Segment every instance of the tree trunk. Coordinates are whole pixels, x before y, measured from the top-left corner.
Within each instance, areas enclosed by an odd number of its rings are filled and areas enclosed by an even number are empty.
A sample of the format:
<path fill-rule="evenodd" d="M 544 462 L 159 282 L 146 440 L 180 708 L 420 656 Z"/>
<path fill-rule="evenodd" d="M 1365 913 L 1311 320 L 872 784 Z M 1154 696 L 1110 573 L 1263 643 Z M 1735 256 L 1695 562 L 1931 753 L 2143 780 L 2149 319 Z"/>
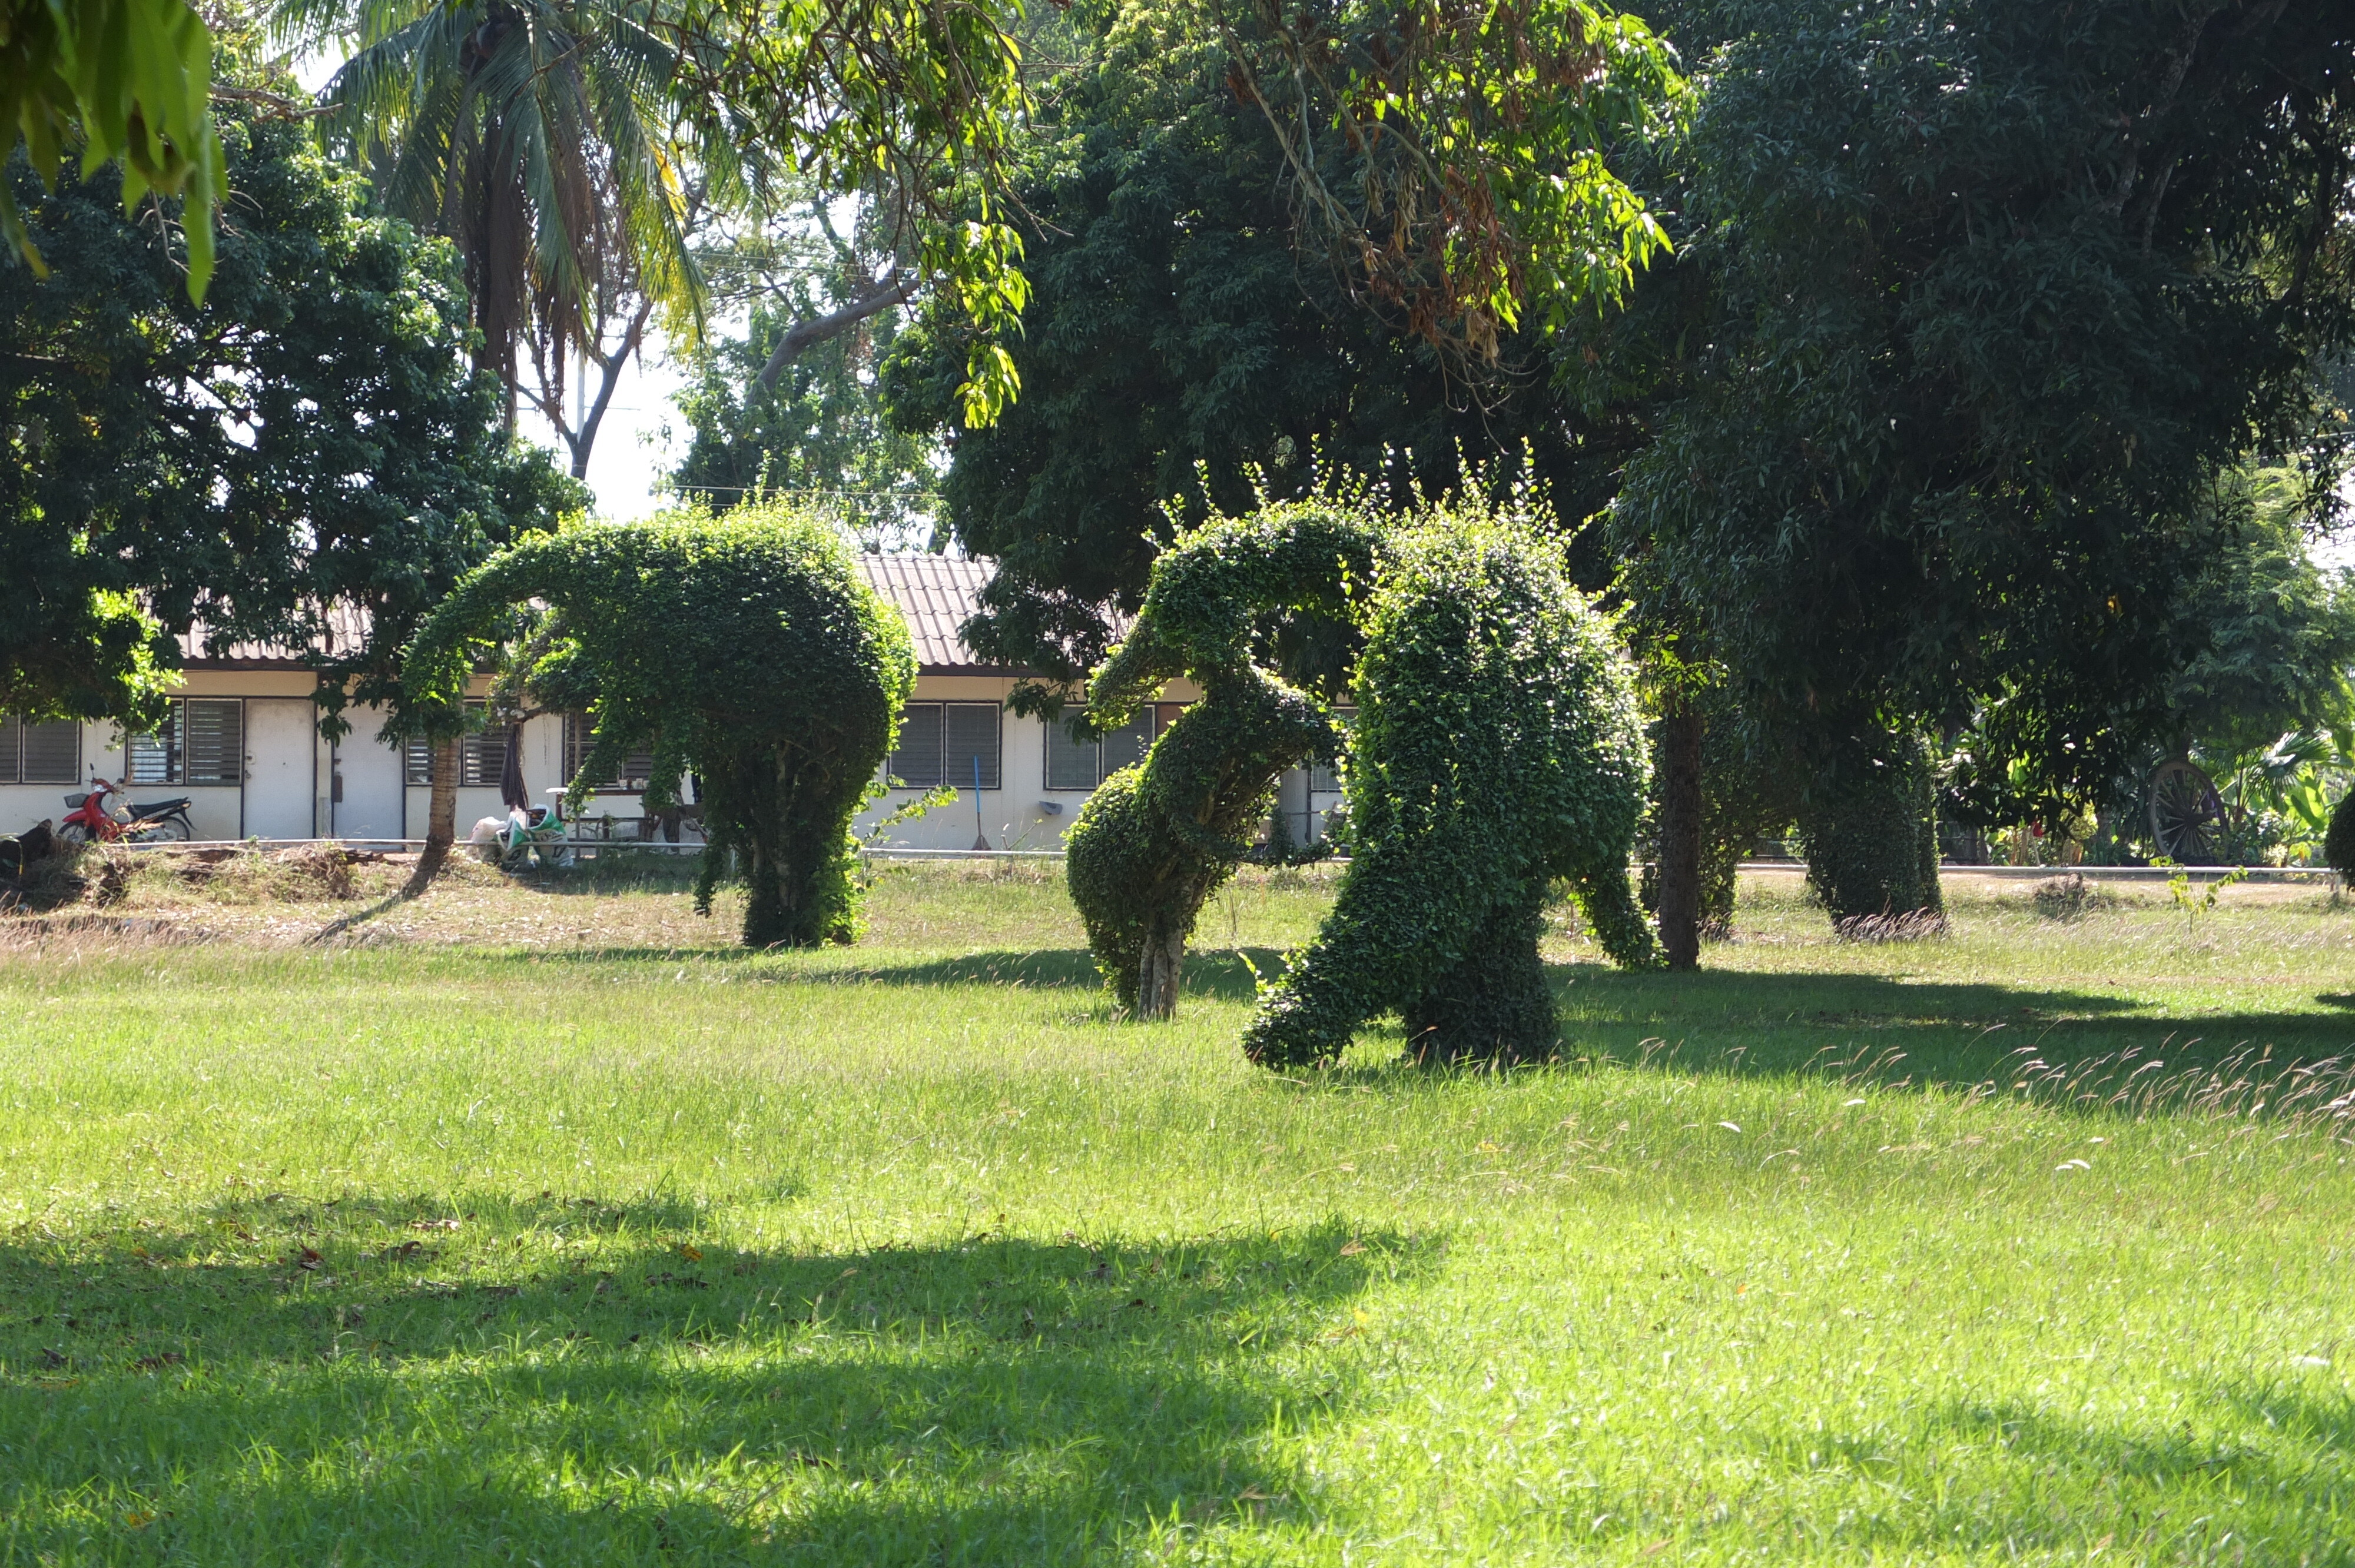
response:
<path fill-rule="evenodd" d="M 1164 927 L 1157 921 L 1145 946 L 1140 965 L 1137 993 L 1136 1016 L 1141 1020 L 1165 1021 L 1174 1017 L 1177 1008 L 1186 945 L 1183 935 Z"/>
<path fill-rule="evenodd" d="M 454 737 L 433 747 L 431 761 L 431 789 L 427 838 L 416 867 L 403 891 L 403 897 L 415 897 L 422 893 L 446 863 L 454 841 L 454 826 L 460 754 L 460 741 Z"/>
<path fill-rule="evenodd" d="M 1681 704 L 1662 721 L 1662 783 L 1657 891 L 1658 929 L 1669 969 L 1690 970 L 1698 968 L 1701 909 L 1700 885 L 1702 838 L 1702 720 L 1697 708 Z"/>

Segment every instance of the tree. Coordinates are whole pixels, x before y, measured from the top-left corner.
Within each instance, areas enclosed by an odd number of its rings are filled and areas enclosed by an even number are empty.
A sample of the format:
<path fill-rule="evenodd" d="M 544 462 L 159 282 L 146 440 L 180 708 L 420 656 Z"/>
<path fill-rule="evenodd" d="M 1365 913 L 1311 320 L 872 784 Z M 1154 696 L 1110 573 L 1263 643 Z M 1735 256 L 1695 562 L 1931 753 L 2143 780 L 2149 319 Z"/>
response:
<path fill-rule="evenodd" d="M 78 142 L 84 181 L 110 164 L 119 165 L 121 200 L 127 208 L 146 196 L 182 197 L 187 295 L 201 303 L 215 264 L 214 208 L 226 191 L 222 145 L 212 121 L 212 40 L 200 16 L 182 0 L 7 0 L 0 37 L 0 115 L 48 190 L 58 189 L 64 154 Z M 0 181 L 0 233 L 38 276 L 47 274 L 45 255 L 23 219 L 19 191 Z"/>
<path fill-rule="evenodd" d="M 1500 340 L 1498 363 L 1474 387 L 1438 351 L 1353 298 L 1351 281 L 1295 247 L 1283 150 L 1258 107 L 1237 99 L 1226 79 L 1227 48 L 1179 6 L 1075 9 L 1067 66 L 1039 89 L 1039 144 L 1014 180 L 1022 210 L 1031 216 L 1025 267 L 1033 290 L 1021 333 L 1004 344 L 1026 390 L 992 426 L 960 429 L 958 383 L 976 328 L 949 299 L 933 300 L 884 366 L 890 417 L 906 429 L 947 440 L 951 461 L 941 489 L 947 524 L 963 549 L 998 563 L 967 640 L 994 657 L 1038 670 L 1050 683 L 1075 683 L 1102 661 L 1120 622 L 1141 604 L 1154 557 L 1183 528 L 1253 510 L 1263 498 L 1303 498 L 1338 471 L 1378 478 L 1381 504 L 1395 510 L 1465 483 L 1464 460 L 1491 467 L 1499 483 L 1523 454 L 1568 516 L 1580 517 L 1607 498 L 1619 431 L 1585 424 L 1550 389 L 1544 341 L 1533 326 Z M 1581 569 L 1599 585 L 1609 566 L 1585 553 Z"/>
<path fill-rule="evenodd" d="M 28 231 L 54 264 L 46 281 L 23 269 L 0 273 L 0 385 L 16 460 L 0 470 L 0 572 L 12 588 L 0 608 L 0 709 L 151 723 L 179 661 L 178 634 L 198 626 L 213 647 L 249 639 L 319 649 L 323 704 L 386 701 L 398 692 L 398 652 L 419 614 L 490 550 L 580 503 L 539 454 L 515 450 L 498 425 L 496 390 L 467 367 L 464 302 L 450 252 L 396 220 L 367 215 L 358 186 L 324 164 L 300 126 L 241 101 L 220 117 L 234 203 L 224 209 L 216 276 L 201 307 L 186 299 L 176 246 L 146 215 L 126 216 L 111 175 L 43 192 L 21 159 L 10 172 Z M 325 616 L 337 605 L 366 610 L 373 630 L 362 646 L 327 647 Z"/>
<path fill-rule="evenodd" d="M 855 811 L 871 796 L 916 675 L 912 644 L 902 618 L 867 584 L 837 530 L 798 511 L 773 505 L 741 509 L 719 519 L 692 509 L 644 524 L 585 526 L 514 545 L 466 578 L 421 627 L 408 653 L 407 691 L 432 736 L 457 734 L 465 684 L 482 653 L 495 647 L 516 606 L 544 605 L 548 617 L 514 653 L 517 683 L 565 706 L 585 703 L 595 725 L 595 744 L 574 781 L 576 797 L 635 749 L 655 757 L 649 807 L 673 805 L 677 782 L 691 770 L 699 782 L 708 842 L 698 903 L 707 913 L 717 881 L 732 858 L 748 889 L 742 938 L 751 948 L 853 940 L 858 926 Z"/>
<path fill-rule="evenodd" d="M 2355 26 L 2341 8 L 2120 0 L 2080 7 L 1993 0 L 1875 7 L 1779 0 L 1774 5 L 1693 8 L 1696 33 L 1729 36 L 1701 71 L 1710 84 L 1654 199 L 1684 216 L 1662 308 L 1613 325 L 1595 364 L 1562 360 L 1591 397 L 1626 395 L 1632 376 L 1655 437 L 1628 467 L 1617 537 L 1653 582 L 1691 606 L 1754 717 L 1828 738 L 1816 796 L 1851 800 L 1913 773 L 1888 765 L 1920 724 L 1953 728 L 2000 701 L 1999 746 L 2039 800 L 2083 800 L 2114 773 L 2138 726 L 2117 720 L 2159 707 L 2183 654 L 2169 643 L 2176 595 L 2219 540 L 2204 495 L 2249 450 L 2321 456 L 2308 481 L 2327 491 L 2333 460 L 2312 448 L 2322 365 L 2355 331 L 2343 235 L 2354 124 L 2343 98 Z"/>
<path fill-rule="evenodd" d="M 732 144 L 714 139 L 689 146 L 688 119 L 670 91 L 674 47 L 645 7 L 598 0 L 414 0 L 390 6 L 346 0 L 280 0 L 277 26 L 288 36 L 314 42 L 347 37 L 357 47 L 323 91 L 322 135 L 348 161 L 370 173 L 385 208 L 422 228 L 453 238 L 464 257 L 483 365 L 514 393 L 518 344 L 540 326 L 542 356 L 559 355 L 566 342 L 601 359 L 601 413 L 622 360 L 635 351 L 649 312 L 659 306 L 682 323 L 700 317 L 700 281 L 687 235 L 691 200 L 680 172 L 690 164 L 708 183 L 732 192 L 742 172 Z M 579 478 L 594 438 L 585 424 L 569 434 Z M 609 349 L 602 336 L 617 310 L 625 323 L 620 346 Z"/>
<path fill-rule="evenodd" d="M 1464 504 L 1419 519 L 1383 545 L 1366 604 L 1347 789 L 1352 861 L 1317 937 L 1268 991 L 1243 1042 L 1248 1056 L 1268 1065 L 1302 1065 L 1337 1061 L 1365 1018 L 1398 1012 L 1418 1060 L 1508 1060 L 1550 1054 L 1560 1035 L 1539 947 L 1550 888 L 1566 879 L 1589 927 L 1614 961 L 1647 965 L 1655 948 L 1628 886 L 1627 865 L 1648 777 L 1633 673 L 1613 626 L 1569 580 L 1559 544 L 1526 500 L 1509 511 Z"/>
<path fill-rule="evenodd" d="M 690 358 L 690 378 L 677 397 L 690 440 L 669 481 L 681 493 L 723 507 L 762 493 L 789 494 L 817 506 L 849 528 L 867 549 L 921 546 L 935 542 L 938 498 L 932 444 L 885 423 L 876 372 L 898 336 L 897 313 L 879 310 L 779 361 L 792 333 L 866 302 L 876 270 L 862 246 L 846 242 L 814 265 L 767 270 L 751 301 L 745 334 L 713 340 Z"/>

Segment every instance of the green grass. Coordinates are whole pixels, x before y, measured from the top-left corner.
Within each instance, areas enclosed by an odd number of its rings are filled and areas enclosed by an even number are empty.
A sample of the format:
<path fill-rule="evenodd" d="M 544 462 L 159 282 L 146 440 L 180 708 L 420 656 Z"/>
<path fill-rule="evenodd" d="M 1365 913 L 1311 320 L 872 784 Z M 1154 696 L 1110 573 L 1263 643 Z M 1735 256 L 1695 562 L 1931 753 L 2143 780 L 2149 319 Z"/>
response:
<path fill-rule="evenodd" d="M 1564 1060 L 1498 1075 L 1401 1068 L 1397 1031 L 1372 1030 L 1341 1071 L 1295 1081 L 1248 1069 L 1234 1049 L 1257 965 L 1314 928 L 1322 881 L 1251 879 L 1209 916 L 1180 1019 L 1145 1028 L 1109 1016 L 1051 879 L 927 870 L 886 878 L 867 944 L 816 955 L 743 956 L 663 882 L 438 892 L 384 944 L 331 950 L 65 935 L 0 952 L 0 1563 L 651 1563 L 2355 1562 L 2355 1193 L 2337 1059 L 2355 1044 L 2355 918 L 2311 893 L 2238 894 L 2193 928 L 2169 907 L 2134 903 L 2066 924 L 1960 891 L 1948 939 L 1838 946 L 1785 889 L 1748 888 L 1738 935 L 1699 977 L 1621 976 L 1558 934 Z"/>

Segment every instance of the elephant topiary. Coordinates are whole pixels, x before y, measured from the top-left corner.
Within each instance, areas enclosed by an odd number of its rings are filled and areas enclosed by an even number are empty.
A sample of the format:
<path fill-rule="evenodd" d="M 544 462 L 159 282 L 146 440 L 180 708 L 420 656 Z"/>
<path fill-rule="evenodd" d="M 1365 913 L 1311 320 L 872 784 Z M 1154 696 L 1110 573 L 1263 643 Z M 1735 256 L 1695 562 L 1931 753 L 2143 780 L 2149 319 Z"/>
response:
<path fill-rule="evenodd" d="M 1174 1015 L 1185 948 L 1204 903 L 1248 853 L 1240 838 L 1268 811 L 1272 787 L 1283 771 L 1313 755 L 1332 755 L 1339 737 L 1326 705 L 1263 665 L 1257 636 L 1271 617 L 1345 619 L 1349 590 L 1370 577 L 1375 533 L 1369 524 L 1332 505 L 1302 504 L 1270 508 L 1247 519 L 1216 521 L 1180 538 L 1156 562 L 1139 618 L 1092 681 L 1085 724 L 1099 734 L 1116 729 L 1173 678 L 1191 677 L 1202 693 L 1165 731 L 1141 762 L 1114 773 L 1086 803 L 1066 839 L 1068 880 L 1100 971 L 1124 1008 L 1141 1019 Z"/>
<path fill-rule="evenodd" d="M 1647 789 L 1648 761 L 1632 670 L 1611 625 L 1566 577 L 1561 546 L 1521 513 L 1463 506 L 1426 517 L 1384 540 L 1363 613 L 1366 639 L 1355 675 L 1358 703 L 1346 788 L 1354 857 L 1320 933 L 1267 993 L 1243 1043 L 1252 1060 L 1276 1066 L 1334 1062 L 1366 1019 L 1390 1012 L 1402 1016 L 1412 1054 L 1427 1060 L 1545 1056 L 1559 1044 L 1558 1022 L 1538 948 L 1550 886 L 1564 879 L 1604 950 L 1623 966 L 1651 965 L 1657 949 L 1629 886 L 1628 860 Z"/>
<path fill-rule="evenodd" d="M 520 684 L 592 713 L 596 739 L 574 782 L 574 792 L 641 746 L 655 758 L 648 808 L 677 805 L 677 783 L 691 771 L 699 780 L 707 841 L 698 906 L 708 912 L 717 879 L 731 863 L 747 888 L 742 940 L 751 947 L 851 941 L 858 932 L 860 895 L 852 818 L 872 793 L 917 673 L 905 620 L 868 584 L 837 529 L 773 502 L 714 517 L 693 509 L 641 524 L 585 526 L 510 546 L 465 577 L 423 624 L 406 655 L 410 705 L 431 736 L 454 736 L 463 722 L 462 694 L 480 659 L 496 648 L 516 606 L 541 605 L 539 630 L 516 656 Z"/>

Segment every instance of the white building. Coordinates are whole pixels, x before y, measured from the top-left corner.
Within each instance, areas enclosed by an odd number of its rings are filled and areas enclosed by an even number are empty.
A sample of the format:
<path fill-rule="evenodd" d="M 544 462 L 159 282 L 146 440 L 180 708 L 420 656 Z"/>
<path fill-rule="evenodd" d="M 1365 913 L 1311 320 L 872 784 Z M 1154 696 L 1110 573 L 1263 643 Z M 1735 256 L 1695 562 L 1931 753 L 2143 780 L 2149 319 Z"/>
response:
<path fill-rule="evenodd" d="M 133 801 L 186 796 L 198 840 L 421 840 L 429 812 L 427 758 L 421 745 L 397 747 L 379 741 L 380 712 L 347 709 L 352 733 L 334 744 L 318 736 L 314 674 L 287 651 L 240 645 L 218 659 L 189 655 L 169 721 L 157 735 L 124 737 L 112 722 L 27 725 L 0 715 L 0 833 L 64 815 L 63 799 L 97 774 L 126 783 Z M 1010 714 L 1006 700 L 1025 670 L 983 663 L 956 634 L 975 610 L 989 563 L 932 556 L 863 556 L 868 579 L 909 620 L 920 673 L 887 774 L 899 783 L 860 819 L 862 830 L 924 790 L 944 783 L 959 789 L 958 804 L 894 826 L 882 842 L 919 849 L 1056 849 L 1084 798 L 1111 772 L 1129 763 L 1198 692 L 1176 683 L 1126 730 L 1098 742 L 1076 743 L 1060 725 Z M 522 732 L 524 779 L 536 801 L 569 783 L 590 739 L 582 716 L 549 715 L 527 721 Z M 581 811 L 584 833 L 629 840 L 660 830 L 644 820 L 641 798 L 648 758 L 634 758 Z M 506 736 L 487 730 L 464 742 L 457 819 L 461 837 L 478 817 L 504 814 L 498 789 Z M 1279 797 L 1296 842 L 1315 838 L 1338 797 L 1328 769 L 1287 775 Z"/>

